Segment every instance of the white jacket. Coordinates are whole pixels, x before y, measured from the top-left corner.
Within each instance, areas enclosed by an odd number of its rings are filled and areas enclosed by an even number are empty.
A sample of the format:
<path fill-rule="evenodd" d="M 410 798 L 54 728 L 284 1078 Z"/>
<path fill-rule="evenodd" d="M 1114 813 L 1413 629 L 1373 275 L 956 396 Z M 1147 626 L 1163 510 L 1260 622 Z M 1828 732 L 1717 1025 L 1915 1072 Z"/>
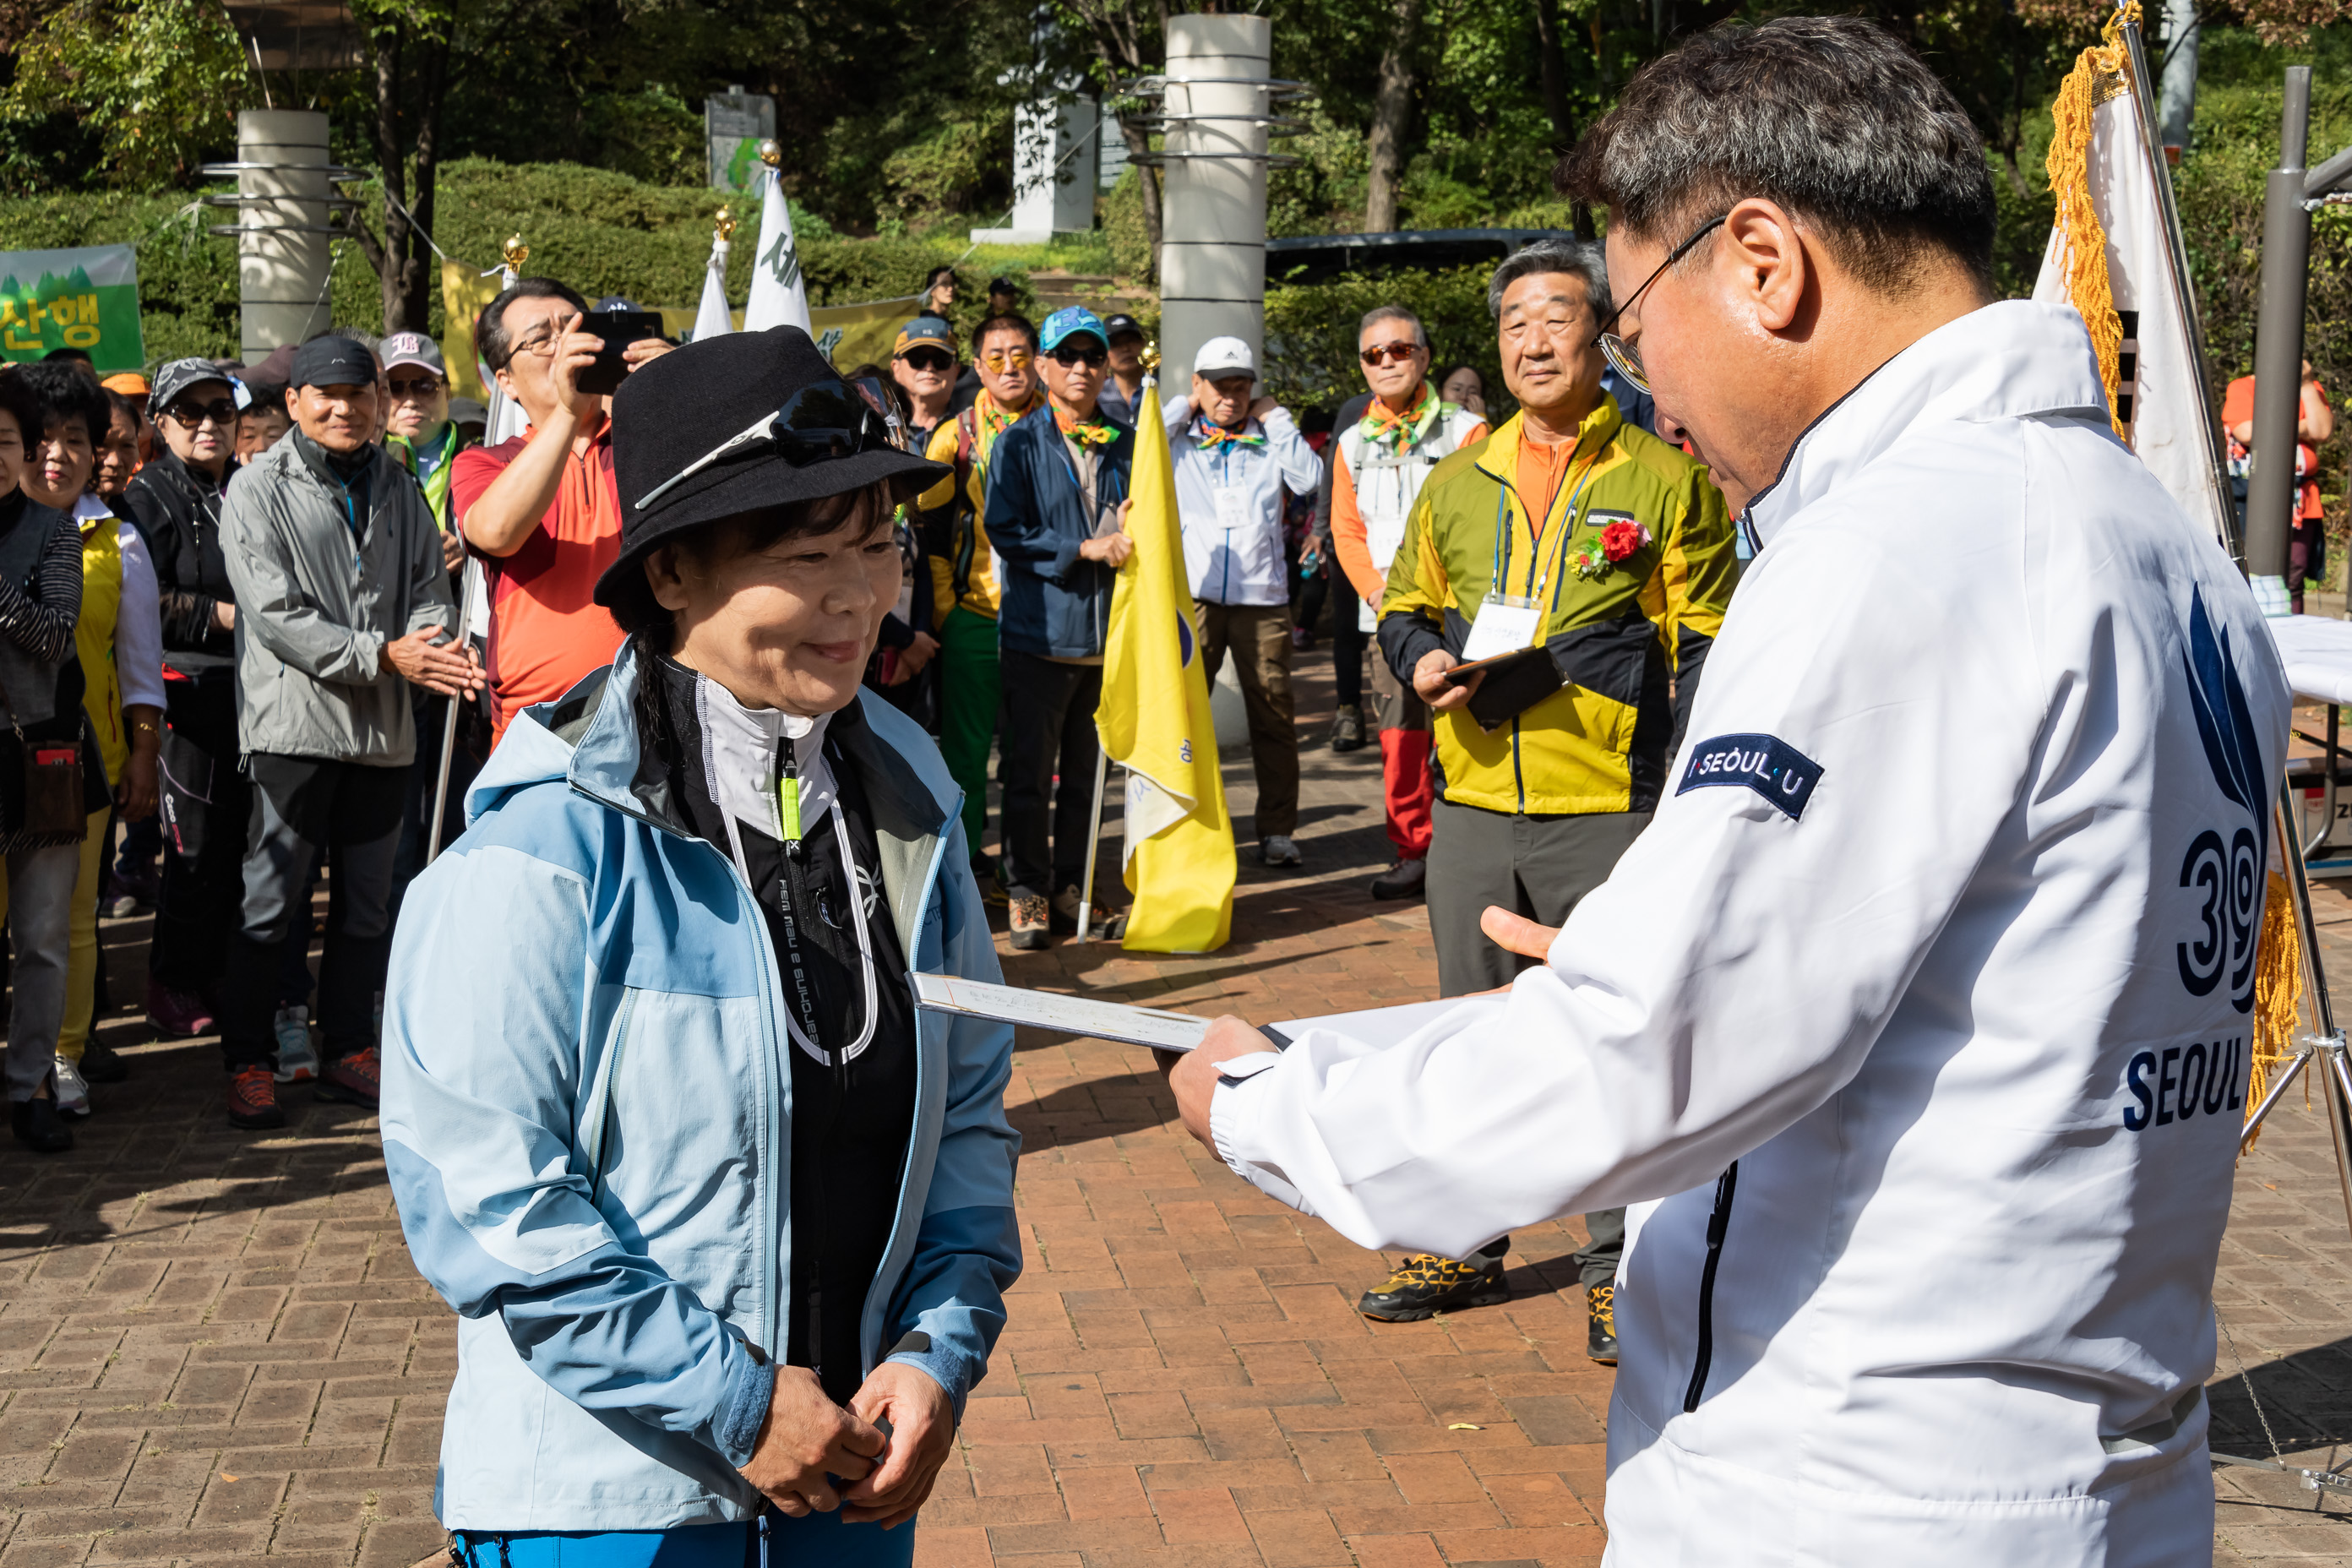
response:
<path fill-rule="evenodd" d="M 1164 408 L 1189 582 L 1195 599 L 1204 604 L 1258 607 L 1287 605 L 1289 591 L 1284 526 L 1286 495 L 1312 496 L 1320 485 L 1320 462 L 1286 410 L 1278 407 L 1245 425 L 1245 434 L 1263 441 L 1261 447 L 1222 446 L 1213 452 L 1201 447 L 1190 400 L 1181 395 Z"/>
<path fill-rule="evenodd" d="M 1784 1564 L 1969 1568 L 2208 1563 L 2212 1517 L 2200 1386 L 2214 1366 L 2210 1289 L 2241 1120 L 2260 896 L 2290 701 L 2274 648 L 2237 573 L 2110 433 L 2086 332 L 2065 307 L 1992 304 L 1915 344 L 1821 418 L 1743 521 L 1761 547 L 1731 606 L 1655 821 L 1570 919 L 1542 967 L 1383 1051 L 1310 1028 L 1283 1055 L 1234 1063 L 1212 1108 L 1218 1149 L 1241 1173 L 1369 1247 L 1412 1246 L 1457 1256 L 1528 1222 L 1622 1204 L 1639 1205 L 1615 1301 L 1622 1358 L 1609 1423 L 1611 1563 L 1641 1568 Z M 1721 1171 L 1738 1161 L 1712 1302 L 1712 1362 L 1698 1367 L 1707 1235 Z"/>

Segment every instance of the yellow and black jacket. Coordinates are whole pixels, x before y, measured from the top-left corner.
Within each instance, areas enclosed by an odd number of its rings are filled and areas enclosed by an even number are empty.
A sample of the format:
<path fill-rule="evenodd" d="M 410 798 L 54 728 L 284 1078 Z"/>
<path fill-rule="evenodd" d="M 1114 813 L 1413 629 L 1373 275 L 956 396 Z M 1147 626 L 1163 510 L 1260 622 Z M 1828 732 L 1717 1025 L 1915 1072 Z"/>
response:
<path fill-rule="evenodd" d="M 1733 534 L 1724 500 L 1703 466 L 1675 447 L 1622 421 L 1614 400 L 1606 396 L 1588 417 L 1538 546 L 1516 488 L 1521 416 L 1440 463 L 1423 487 L 1388 576 L 1378 630 L 1382 654 L 1404 681 L 1423 655 L 1440 647 L 1458 656 L 1499 569 L 1507 593 L 1539 598 L 1541 637 L 1564 677 L 1563 687 L 1490 733 L 1464 710 L 1434 715 L 1439 794 L 1454 805 L 1538 816 L 1652 810 L 1737 577 Z M 1629 559 L 1608 563 L 1601 542 L 1604 528 L 1619 521 L 1640 523 L 1649 537 Z"/>

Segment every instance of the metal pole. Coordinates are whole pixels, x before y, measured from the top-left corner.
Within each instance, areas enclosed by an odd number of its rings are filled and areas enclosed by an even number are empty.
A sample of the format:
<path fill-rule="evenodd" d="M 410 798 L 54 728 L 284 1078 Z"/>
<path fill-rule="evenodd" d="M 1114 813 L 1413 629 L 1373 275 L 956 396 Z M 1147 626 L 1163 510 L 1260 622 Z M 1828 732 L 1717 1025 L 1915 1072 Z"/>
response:
<path fill-rule="evenodd" d="M 2339 1182 L 2348 1223 L 2352 1223 L 2352 1076 L 2347 1076 L 2345 1041 L 2339 1034 L 2320 1044 L 2323 1110 L 2327 1118 L 2338 1169 Z"/>
<path fill-rule="evenodd" d="M 1097 735 L 1097 759 L 1093 787 L 1091 814 L 1087 842 L 1088 847 L 1087 860 L 1083 883 L 1076 940 L 1083 943 L 1089 939 L 1092 891 L 1095 879 L 1107 778 L 1108 756 Z"/>
<path fill-rule="evenodd" d="M 429 866 L 440 851 L 448 783 L 452 768 L 458 710 L 465 699 L 460 695 L 446 699 L 447 705 L 443 729 L 440 755 L 425 863 Z M 460 649 L 470 649 L 467 626 L 470 617 L 473 575 L 471 560 L 461 564 L 456 644 Z"/>
<path fill-rule="evenodd" d="M 2285 68 L 2280 164 L 2267 177 L 2255 365 L 2255 400 L 2246 528 L 2246 565 L 2267 613 L 2283 614 L 2295 483 L 2294 463 L 2305 313 L 2310 218 L 2304 203 L 2311 72 L 2308 66 Z M 2275 583 L 2265 595 L 2263 578 Z"/>

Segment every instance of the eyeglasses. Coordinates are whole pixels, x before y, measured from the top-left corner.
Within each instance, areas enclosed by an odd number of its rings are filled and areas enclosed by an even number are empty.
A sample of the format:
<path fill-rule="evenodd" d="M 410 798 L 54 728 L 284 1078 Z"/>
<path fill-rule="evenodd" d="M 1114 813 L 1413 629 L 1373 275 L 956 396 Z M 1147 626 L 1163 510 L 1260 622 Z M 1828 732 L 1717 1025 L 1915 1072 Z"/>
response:
<path fill-rule="evenodd" d="M 889 444 L 884 419 L 877 413 L 878 390 L 868 391 L 840 380 L 817 384 L 794 394 L 773 416 L 765 416 L 678 471 L 634 504 L 640 513 L 678 484 L 722 460 L 764 445 L 795 468 L 844 458 Z"/>
<path fill-rule="evenodd" d="M 412 379 L 395 379 L 388 382 L 390 393 L 394 398 L 430 397 L 441 389 L 443 383 L 435 376 Z"/>
<path fill-rule="evenodd" d="M 561 334 L 580 320 L 576 313 L 557 319 L 551 319 L 515 343 L 510 350 L 509 356 L 527 353 L 538 356 L 551 356 Z"/>
<path fill-rule="evenodd" d="M 1057 364 L 1066 369 L 1081 363 L 1091 368 L 1102 368 L 1108 364 L 1108 350 L 1099 343 L 1078 345 L 1065 343 L 1053 350 L 1050 356 Z"/>
<path fill-rule="evenodd" d="M 1419 345 L 1402 342 L 1393 342 L 1383 346 L 1377 345 L 1362 349 L 1360 358 L 1366 366 L 1377 368 L 1385 363 L 1409 363 L 1417 354 L 1423 352 Z"/>
<path fill-rule="evenodd" d="M 184 401 L 175 403 L 165 410 L 165 415 L 185 428 L 193 430 L 199 427 L 208 420 L 217 426 L 226 427 L 235 422 L 238 411 L 233 399 L 222 398 L 207 404 L 198 404 Z"/>
<path fill-rule="evenodd" d="M 945 372 L 952 369 L 956 363 L 954 356 L 943 351 L 933 349 L 915 349 L 900 356 L 912 368 L 919 371 Z"/>
<path fill-rule="evenodd" d="M 1693 250 L 1703 238 L 1727 221 L 1728 211 L 1708 221 L 1673 248 L 1652 275 L 1605 318 L 1592 343 L 1601 348 L 1612 366 L 1643 394 L 1650 394 L 1654 390 L 1643 368 L 1638 348 L 1633 342 L 1616 334 L 1612 329 L 1625 311 L 1635 304 L 1662 274 Z"/>
<path fill-rule="evenodd" d="M 1003 374 L 1008 370 L 1024 370 L 1031 365 L 1034 357 L 1030 350 L 1021 349 L 990 351 L 981 356 L 981 361 L 992 374 Z"/>

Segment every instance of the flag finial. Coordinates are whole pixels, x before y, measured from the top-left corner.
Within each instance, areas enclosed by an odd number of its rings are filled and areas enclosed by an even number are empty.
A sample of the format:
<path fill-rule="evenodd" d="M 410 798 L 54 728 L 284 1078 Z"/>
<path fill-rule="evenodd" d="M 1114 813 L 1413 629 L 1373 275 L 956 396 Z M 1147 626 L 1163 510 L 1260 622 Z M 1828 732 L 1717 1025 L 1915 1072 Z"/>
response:
<path fill-rule="evenodd" d="M 780 169 L 783 155 L 780 142 L 772 139 L 765 139 L 760 143 L 759 153 L 760 160 L 771 169 Z"/>
<path fill-rule="evenodd" d="M 736 222 L 729 207 L 722 205 L 718 211 L 716 218 L 715 239 L 721 243 L 730 241 Z"/>
<path fill-rule="evenodd" d="M 502 247 L 503 261 L 508 268 L 519 271 L 527 260 L 530 253 L 530 249 L 518 233 L 509 237 Z"/>

